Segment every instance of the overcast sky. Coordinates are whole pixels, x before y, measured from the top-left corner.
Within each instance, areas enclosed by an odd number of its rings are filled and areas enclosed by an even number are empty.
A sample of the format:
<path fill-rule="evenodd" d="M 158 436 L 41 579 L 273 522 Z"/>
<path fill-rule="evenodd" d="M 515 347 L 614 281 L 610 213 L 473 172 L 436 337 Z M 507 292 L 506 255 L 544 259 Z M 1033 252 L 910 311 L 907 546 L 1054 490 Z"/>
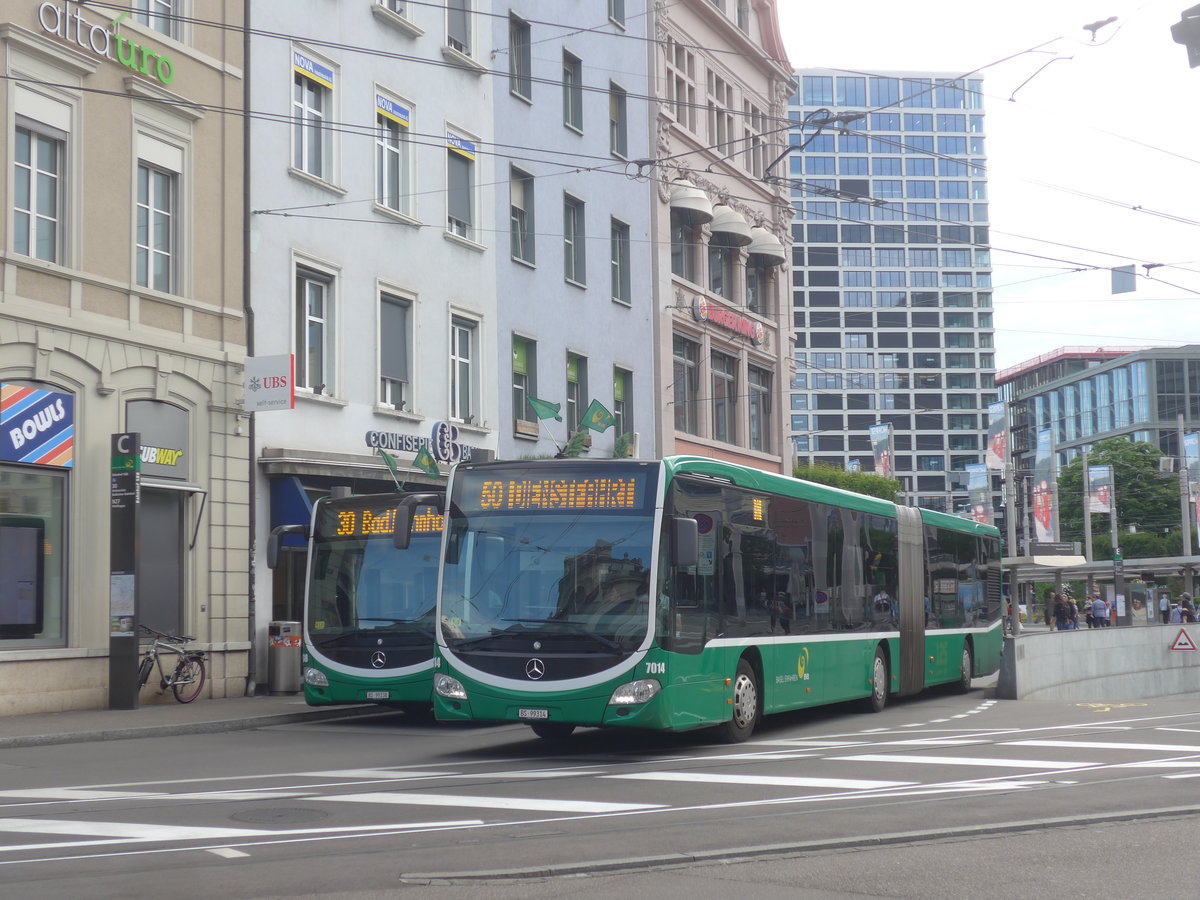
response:
<path fill-rule="evenodd" d="M 1063 346 L 1158 346 L 1200 343 L 1200 69 L 1188 69 L 1186 48 L 1171 41 L 1170 28 L 1190 0 L 1008 0 L 1004 5 L 973 0 L 927 0 L 915 5 L 886 0 L 851 0 L 841 3 L 776 0 L 792 67 L 828 67 L 861 73 L 904 70 L 946 71 L 961 75 L 981 68 L 984 78 L 997 360 L 1002 369 Z M 1110 267 L 1137 265 L 1137 292 L 1111 295 Z M 1094 43 L 1084 25 L 1114 16 L 1117 21 L 1098 30 Z"/>

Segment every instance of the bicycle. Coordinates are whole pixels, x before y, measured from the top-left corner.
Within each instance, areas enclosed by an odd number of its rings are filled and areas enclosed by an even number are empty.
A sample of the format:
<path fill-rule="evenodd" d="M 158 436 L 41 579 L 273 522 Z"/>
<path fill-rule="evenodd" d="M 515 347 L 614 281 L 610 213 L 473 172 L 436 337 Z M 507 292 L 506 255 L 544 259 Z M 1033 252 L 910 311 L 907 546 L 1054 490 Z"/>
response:
<path fill-rule="evenodd" d="M 203 651 L 187 650 L 183 646 L 195 638 L 185 636 L 173 635 L 157 631 L 144 625 L 139 625 L 141 630 L 153 636 L 153 640 L 140 661 L 138 677 L 138 690 L 145 686 L 153 669 L 157 667 L 159 675 L 161 693 L 170 688 L 179 703 L 189 703 L 199 696 L 206 679 L 206 666 Z M 178 659 L 169 677 L 163 666 L 162 653 L 175 654 Z"/>

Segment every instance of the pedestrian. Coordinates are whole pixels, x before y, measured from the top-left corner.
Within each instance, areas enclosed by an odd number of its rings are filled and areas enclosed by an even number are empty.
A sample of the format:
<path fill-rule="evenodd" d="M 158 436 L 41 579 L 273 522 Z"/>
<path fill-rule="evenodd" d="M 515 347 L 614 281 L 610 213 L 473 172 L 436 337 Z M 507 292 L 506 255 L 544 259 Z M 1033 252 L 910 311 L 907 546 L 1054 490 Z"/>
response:
<path fill-rule="evenodd" d="M 1109 625 L 1109 609 L 1107 601 L 1097 595 L 1092 603 L 1092 613 L 1096 627 L 1105 627 Z"/>
<path fill-rule="evenodd" d="M 1182 623 L 1182 613 L 1180 604 L 1176 603 L 1172 603 L 1169 612 L 1169 624 L 1178 624 Z"/>
<path fill-rule="evenodd" d="M 1088 595 L 1085 600 L 1084 607 L 1087 628 L 1090 629 L 1097 627 L 1093 613 L 1093 606 L 1095 595 Z"/>
<path fill-rule="evenodd" d="M 1190 594 L 1185 592 L 1181 596 L 1180 609 L 1182 623 L 1196 623 L 1196 612 L 1193 606 Z"/>
<path fill-rule="evenodd" d="M 1168 624 L 1169 620 L 1170 606 L 1170 600 L 1168 594 L 1164 591 L 1159 598 L 1159 609 L 1161 620 L 1163 624 Z"/>
<path fill-rule="evenodd" d="M 1072 630 L 1074 619 L 1071 613 L 1072 605 L 1066 597 L 1060 594 L 1056 596 L 1054 615 L 1055 625 L 1058 631 Z"/>

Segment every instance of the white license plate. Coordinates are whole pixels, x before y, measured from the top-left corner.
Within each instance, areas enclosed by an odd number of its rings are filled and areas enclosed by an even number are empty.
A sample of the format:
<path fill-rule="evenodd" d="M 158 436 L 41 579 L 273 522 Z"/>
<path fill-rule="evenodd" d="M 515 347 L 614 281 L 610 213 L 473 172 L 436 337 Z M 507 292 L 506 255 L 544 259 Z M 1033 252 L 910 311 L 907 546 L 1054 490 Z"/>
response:
<path fill-rule="evenodd" d="M 518 717 L 521 719 L 549 719 L 549 709 L 542 709 L 522 708 L 518 710 Z"/>
<path fill-rule="evenodd" d="M 386 700 L 390 698 L 390 691 L 367 691 L 365 696 L 367 700 Z"/>

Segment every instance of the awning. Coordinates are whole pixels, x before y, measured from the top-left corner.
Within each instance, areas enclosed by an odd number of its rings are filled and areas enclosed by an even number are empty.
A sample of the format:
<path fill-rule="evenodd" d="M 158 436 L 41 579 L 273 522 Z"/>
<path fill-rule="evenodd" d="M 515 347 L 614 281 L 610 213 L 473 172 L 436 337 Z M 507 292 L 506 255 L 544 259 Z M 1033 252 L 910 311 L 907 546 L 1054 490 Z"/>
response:
<path fill-rule="evenodd" d="M 751 228 L 743 216 L 727 205 L 720 204 L 713 207 L 713 217 L 710 227 L 712 234 L 712 242 L 728 247 L 744 247 L 752 242 Z"/>
<path fill-rule="evenodd" d="M 701 225 L 711 222 L 714 218 L 713 207 L 706 194 L 699 188 L 687 181 L 679 180 L 671 182 L 670 204 L 673 211 L 677 210 L 686 213 L 689 217 L 693 225 Z"/>
<path fill-rule="evenodd" d="M 751 241 L 747 249 L 750 255 L 760 257 L 759 265 L 780 265 L 788 261 L 788 257 L 781 241 L 765 228 L 755 226 L 750 230 Z"/>

